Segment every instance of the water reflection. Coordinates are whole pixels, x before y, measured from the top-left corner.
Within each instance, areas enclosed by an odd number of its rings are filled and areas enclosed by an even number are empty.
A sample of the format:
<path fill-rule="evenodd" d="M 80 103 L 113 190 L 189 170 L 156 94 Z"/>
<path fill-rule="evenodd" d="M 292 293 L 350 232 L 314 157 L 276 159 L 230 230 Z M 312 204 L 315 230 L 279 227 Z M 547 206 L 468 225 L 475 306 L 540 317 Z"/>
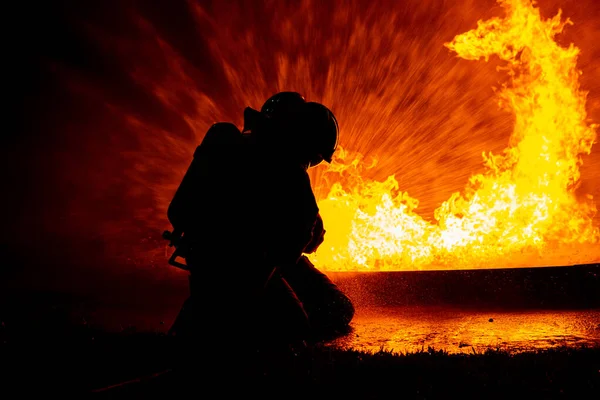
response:
<path fill-rule="evenodd" d="M 582 311 L 478 311 L 440 307 L 375 307 L 358 309 L 353 324 L 353 333 L 332 342 L 331 345 L 362 350 L 375 351 L 382 349 L 398 352 L 408 352 L 426 349 L 430 346 L 438 350 L 443 349 L 451 353 L 468 353 L 484 351 L 489 348 L 498 348 L 514 352 L 560 346 L 600 345 L 600 310 Z"/>

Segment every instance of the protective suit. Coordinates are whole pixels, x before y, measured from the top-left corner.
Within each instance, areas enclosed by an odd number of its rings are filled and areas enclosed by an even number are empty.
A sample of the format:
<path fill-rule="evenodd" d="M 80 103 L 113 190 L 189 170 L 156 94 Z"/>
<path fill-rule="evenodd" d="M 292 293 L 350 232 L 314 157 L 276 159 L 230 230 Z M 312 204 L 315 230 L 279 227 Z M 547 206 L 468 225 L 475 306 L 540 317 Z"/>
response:
<path fill-rule="evenodd" d="M 347 329 L 354 314 L 352 302 L 326 275 L 316 269 L 304 254 L 314 252 L 323 240 L 325 232 L 307 170 L 323 160 L 330 161 L 337 144 L 337 122 L 329 110 L 318 103 L 308 103 L 296 93 L 285 92 L 274 96 L 267 101 L 260 112 L 247 108 L 244 133 L 230 123 L 217 123 L 211 127 L 194 153 L 194 158 L 169 207 L 168 217 L 174 228 L 173 234 L 180 239 L 180 246 L 190 272 L 191 295 L 171 330 L 173 334 L 193 337 L 211 335 L 229 342 L 241 336 L 251 339 L 257 345 L 318 340 Z M 334 128 L 335 138 L 322 138 L 320 129 L 330 136 Z M 295 107 L 301 110 L 297 116 Z"/>

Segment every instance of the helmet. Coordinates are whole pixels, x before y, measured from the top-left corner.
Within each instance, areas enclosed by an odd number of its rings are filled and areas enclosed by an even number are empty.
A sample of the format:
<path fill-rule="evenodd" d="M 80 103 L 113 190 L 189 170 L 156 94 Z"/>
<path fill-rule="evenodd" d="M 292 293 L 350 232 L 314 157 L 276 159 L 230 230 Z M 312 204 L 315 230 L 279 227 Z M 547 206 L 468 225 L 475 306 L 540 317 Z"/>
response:
<path fill-rule="evenodd" d="M 262 118 L 270 123 L 271 128 L 277 133 L 281 130 L 288 131 L 289 135 L 285 141 L 296 153 L 308 167 L 316 166 L 324 160 L 330 163 L 338 144 L 339 130 L 337 120 L 331 111 L 322 104 L 314 102 L 307 102 L 302 95 L 296 92 L 280 92 L 269 98 L 263 105 L 260 112 Z M 249 117 L 252 112 L 247 112 Z M 256 114 L 253 118 L 257 118 Z"/>
<path fill-rule="evenodd" d="M 272 96 L 265 102 L 261 108 L 261 113 L 268 118 L 281 118 L 288 117 L 302 108 L 306 101 L 302 95 L 296 92 L 281 92 Z"/>

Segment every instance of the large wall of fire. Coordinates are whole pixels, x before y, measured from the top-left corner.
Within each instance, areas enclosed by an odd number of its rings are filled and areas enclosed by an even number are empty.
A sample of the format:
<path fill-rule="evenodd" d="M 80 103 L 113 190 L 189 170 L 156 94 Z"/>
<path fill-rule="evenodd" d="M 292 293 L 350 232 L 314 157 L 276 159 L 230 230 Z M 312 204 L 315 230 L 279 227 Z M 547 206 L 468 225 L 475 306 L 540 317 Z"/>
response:
<path fill-rule="evenodd" d="M 82 57 L 51 54 L 44 58 L 45 67 L 56 81 L 44 98 L 48 111 L 39 117 L 54 134 L 30 153 L 48 166 L 43 173 L 32 171 L 31 178 L 43 180 L 44 208 L 35 199 L 25 203 L 30 209 L 18 222 L 22 242 L 35 224 L 47 241 L 87 240 L 90 248 L 99 248 L 105 258 L 142 267 L 165 265 L 165 248 L 159 234 L 168 227 L 165 210 L 198 144 L 213 121 L 231 121 L 241 126 L 244 106 L 259 107 L 266 98 L 280 90 L 294 90 L 331 107 L 340 121 L 342 150 L 332 168 L 319 167 L 310 175 L 322 208 L 328 237 L 314 260 L 323 269 L 352 270 L 520 266 L 597 261 L 599 216 L 592 210 L 600 205 L 600 151 L 593 145 L 594 121 L 600 122 L 600 6 L 595 1 L 547 0 L 533 6 L 524 0 L 496 1 L 315 1 L 257 1 L 171 2 L 169 6 L 128 6 L 64 10 L 74 45 L 81 47 Z M 524 193 L 534 186 L 537 193 Z M 540 150 L 534 157 L 525 153 Z"/>

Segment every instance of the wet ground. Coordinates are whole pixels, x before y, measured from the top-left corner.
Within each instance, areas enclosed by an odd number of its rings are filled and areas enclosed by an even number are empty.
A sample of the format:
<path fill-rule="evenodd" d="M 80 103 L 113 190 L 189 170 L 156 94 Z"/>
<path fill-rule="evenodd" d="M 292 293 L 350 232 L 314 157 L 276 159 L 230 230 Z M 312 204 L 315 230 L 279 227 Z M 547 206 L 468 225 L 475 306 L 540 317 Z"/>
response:
<path fill-rule="evenodd" d="M 600 345 L 600 264 L 578 266 L 487 270 L 443 271 L 423 271 L 356 274 L 331 274 L 337 284 L 355 300 L 357 311 L 353 323 L 353 333 L 333 343 L 342 347 L 369 350 L 384 349 L 401 352 L 433 348 L 455 353 L 480 352 L 488 348 L 509 350 L 514 352 L 562 346 Z"/>
<path fill-rule="evenodd" d="M 398 352 L 411 352 L 432 347 L 438 350 L 443 349 L 451 353 L 468 353 L 484 351 L 488 348 L 507 350 L 513 352 L 564 346 L 600 345 L 600 309 L 588 310 L 515 310 L 508 311 L 463 309 L 443 306 L 390 306 L 386 307 L 358 307 L 350 333 L 329 343 L 343 348 L 376 351 L 382 349 Z M 178 309 L 149 310 L 105 309 L 99 308 L 89 316 L 91 322 L 113 331 L 135 327 L 137 331 L 163 332 L 167 330 Z M 210 329 L 209 320 L 206 327 Z"/>
<path fill-rule="evenodd" d="M 355 300 L 356 310 L 351 333 L 332 342 L 334 346 L 376 351 L 382 349 L 401 352 L 432 348 L 453 353 L 481 352 L 488 348 L 518 351 L 563 346 L 600 345 L 600 265 L 546 269 L 541 268 L 516 270 L 392 273 L 371 273 L 360 275 L 331 275 L 335 282 Z M 29 319 L 46 318 L 54 325 L 57 316 L 70 323 L 84 323 L 111 332 L 129 331 L 162 333 L 168 330 L 188 294 L 187 277 L 183 277 L 175 286 L 156 281 L 153 286 L 140 283 L 136 292 L 129 287 L 120 292 L 114 291 L 102 301 L 91 301 L 66 295 L 25 294 L 11 295 L 6 304 L 33 311 Z M 206 328 L 210 330 L 210 321 L 205 321 Z M 11 324 L 12 317 L 2 321 Z"/>
<path fill-rule="evenodd" d="M 505 311 L 481 311 L 444 307 L 376 307 L 358 309 L 353 324 L 353 332 L 346 336 L 336 340 L 331 344 L 347 348 L 375 351 L 383 349 L 399 352 L 411 352 L 432 347 L 436 349 L 443 349 L 451 353 L 463 353 L 482 352 L 489 348 L 495 349 L 499 348 L 514 352 L 563 346 L 600 345 L 600 310 L 550 311 L 539 310 Z"/>

